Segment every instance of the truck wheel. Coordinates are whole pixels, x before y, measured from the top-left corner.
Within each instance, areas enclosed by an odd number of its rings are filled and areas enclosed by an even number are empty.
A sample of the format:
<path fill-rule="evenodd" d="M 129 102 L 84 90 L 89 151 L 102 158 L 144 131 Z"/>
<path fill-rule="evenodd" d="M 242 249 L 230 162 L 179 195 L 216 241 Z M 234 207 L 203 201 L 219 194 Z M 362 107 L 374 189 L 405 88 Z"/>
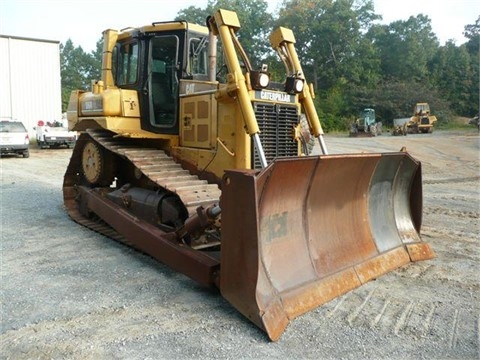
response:
<path fill-rule="evenodd" d="M 29 150 L 25 150 L 27 151 L 24 151 L 22 155 L 23 155 L 23 158 L 29 158 Z"/>

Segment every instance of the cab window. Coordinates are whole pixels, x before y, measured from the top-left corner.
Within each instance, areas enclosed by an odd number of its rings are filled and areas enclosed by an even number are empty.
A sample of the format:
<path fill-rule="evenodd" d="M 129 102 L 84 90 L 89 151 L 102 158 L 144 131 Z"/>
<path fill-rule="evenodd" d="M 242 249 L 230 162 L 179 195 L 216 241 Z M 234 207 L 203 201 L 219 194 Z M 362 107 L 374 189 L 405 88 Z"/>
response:
<path fill-rule="evenodd" d="M 135 84 L 137 82 L 138 74 L 138 57 L 139 47 L 137 42 L 122 44 L 114 50 L 113 59 L 114 68 L 112 69 L 114 74 L 116 74 L 116 83 L 118 86 Z"/>
<path fill-rule="evenodd" d="M 179 38 L 174 35 L 163 35 L 154 37 L 150 41 L 149 72 L 149 83 L 150 121 L 151 125 L 158 127 L 173 127 L 176 123 L 178 83 L 177 70 L 178 72 L 178 54 Z"/>
<path fill-rule="evenodd" d="M 208 73 L 208 44 L 207 37 L 194 37 L 189 39 L 189 51 L 187 69 L 187 73 L 194 79 L 202 80 L 206 80 Z"/>

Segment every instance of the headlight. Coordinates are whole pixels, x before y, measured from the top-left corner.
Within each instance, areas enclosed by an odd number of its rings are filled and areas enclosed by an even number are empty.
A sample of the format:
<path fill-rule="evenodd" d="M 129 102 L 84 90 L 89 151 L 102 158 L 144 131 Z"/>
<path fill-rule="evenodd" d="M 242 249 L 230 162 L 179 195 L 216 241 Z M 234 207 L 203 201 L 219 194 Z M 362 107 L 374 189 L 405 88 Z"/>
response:
<path fill-rule="evenodd" d="M 267 72 L 257 71 L 251 71 L 250 74 L 250 78 L 251 84 L 254 89 L 259 90 L 266 88 L 269 84 L 270 80 L 270 76 Z"/>
<path fill-rule="evenodd" d="M 301 79 L 296 79 L 296 81 L 294 83 L 294 90 L 298 93 L 302 92 L 304 87 L 304 81 Z"/>
<path fill-rule="evenodd" d="M 270 80 L 268 75 L 264 73 L 260 73 L 258 80 L 260 86 L 264 88 L 268 86 Z"/>
<path fill-rule="evenodd" d="M 286 79 L 285 90 L 286 92 L 292 94 L 300 93 L 303 91 L 304 87 L 304 80 L 300 78 L 292 76 L 293 77 L 289 77 Z"/>

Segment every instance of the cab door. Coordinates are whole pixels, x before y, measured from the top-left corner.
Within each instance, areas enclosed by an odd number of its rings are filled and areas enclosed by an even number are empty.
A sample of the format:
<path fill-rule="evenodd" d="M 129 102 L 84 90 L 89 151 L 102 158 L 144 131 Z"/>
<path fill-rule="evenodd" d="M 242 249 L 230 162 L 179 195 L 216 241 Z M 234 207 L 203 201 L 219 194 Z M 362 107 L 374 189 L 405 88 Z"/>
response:
<path fill-rule="evenodd" d="M 148 99 L 144 99 L 148 104 L 148 116 L 142 116 L 142 129 L 157 133 L 174 134 L 178 134 L 178 91 L 179 83 L 178 74 L 180 66 L 179 59 L 179 36 L 171 34 L 169 35 L 158 35 L 153 37 L 149 40 L 148 53 L 146 94 Z"/>

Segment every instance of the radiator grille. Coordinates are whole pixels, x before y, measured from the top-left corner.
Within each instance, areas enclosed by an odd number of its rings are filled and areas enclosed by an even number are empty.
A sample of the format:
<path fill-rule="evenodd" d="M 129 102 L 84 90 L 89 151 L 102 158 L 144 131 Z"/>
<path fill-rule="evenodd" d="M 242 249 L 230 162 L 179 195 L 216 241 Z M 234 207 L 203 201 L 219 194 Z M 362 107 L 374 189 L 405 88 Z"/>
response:
<path fill-rule="evenodd" d="M 268 164 L 277 157 L 298 156 L 297 143 L 292 137 L 294 127 L 298 124 L 299 120 L 297 106 L 263 103 L 254 103 L 254 110 L 260 130 L 260 138 Z M 253 156 L 252 163 L 255 169 L 260 169 L 261 165 L 257 151 L 252 141 L 252 152 Z"/>

